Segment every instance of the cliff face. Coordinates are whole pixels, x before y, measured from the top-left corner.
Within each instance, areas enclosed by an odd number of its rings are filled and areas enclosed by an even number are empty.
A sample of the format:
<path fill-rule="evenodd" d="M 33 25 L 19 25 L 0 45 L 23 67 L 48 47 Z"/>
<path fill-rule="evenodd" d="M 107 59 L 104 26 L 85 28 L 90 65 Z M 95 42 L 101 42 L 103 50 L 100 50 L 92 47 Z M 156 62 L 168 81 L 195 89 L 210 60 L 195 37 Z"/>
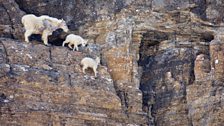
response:
<path fill-rule="evenodd" d="M 197 125 L 220 126 L 224 124 L 224 96 L 223 84 L 224 70 L 223 17 L 222 8 L 224 4 L 221 0 L 185 0 L 181 1 L 171 0 L 124 0 L 92 1 L 88 0 L 46 1 L 38 0 L 34 1 L 26 0 L 0 0 L 0 6 L 1 14 L 0 25 L 0 102 L 0 119 L 1 125 L 19 125 L 23 126 L 36 125 L 70 126 L 77 125 L 127 125 L 131 126 L 140 125 Z M 81 48 L 79 53 L 66 48 L 54 44 L 48 47 L 35 41 L 28 43 L 24 42 L 23 34 L 24 30 L 20 21 L 22 16 L 27 13 L 32 13 L 38 15 L 46 14 L 55 17 L 65 19 L 72 33 L 78 34 L 90 40 L 89 47 Z M 85 76 L 81 71 L 80 62 L 84 56 L 100 56 L 102 61 L 97 78 L 94 78 L 90 69 Z M 56 41 L 55 36 L 51 36 L 52 43 L 61 43 L 65 37 Z"/>

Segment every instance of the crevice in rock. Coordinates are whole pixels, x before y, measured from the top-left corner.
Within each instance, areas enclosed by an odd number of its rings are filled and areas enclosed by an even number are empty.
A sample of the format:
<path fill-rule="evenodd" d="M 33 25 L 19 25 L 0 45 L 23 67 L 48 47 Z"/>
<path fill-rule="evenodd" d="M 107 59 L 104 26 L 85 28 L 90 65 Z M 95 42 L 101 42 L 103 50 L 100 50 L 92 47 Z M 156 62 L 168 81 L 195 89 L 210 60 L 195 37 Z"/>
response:
<path fill-rule="evenodd" d="M 194 126 L 193 125 L 192 117 L 190 115 L 189 108 L 187 108 L 187 112 L 189 124 L 190 126 Z M 185 97 L 186 101 L 188 100 L 186 99 Z M 187 94 L 186 95 L 187 97 Z"/>
<path fill-rule="evenodd" d="M 194 66 L 194 59 L 191 59 L 192 62 L 190 63 L 192 64 L 190 68 L 190 74 L 189 72 L 190 76 L 188 84 L 190 85 L 194 83 L 195 79 Z"/>
<path fill-rule="evenodd" d="M 6 74 L 10 77 L 12 77 L 16 75 L 13 71 L 12 64 L 9 64 L 10 68 L 9 72 Z"/>
<path fill-rule="evenodd" d="M 129 108 L 128 103 L 128 99 L 127 95 L 128 95 L 126 91 L 120 90 L 116 85 L 115 83 L 114 86 L 114 87 L 117 95 L 120 99 L 122 107 L 122 109 L 127 116 L 128 116 L 128 106 Z"/>
<path fill-rule="evenodd" d="M 149 125 L 155 125 L 154 117 L 153 112 L 152 114 L 154 108 L 153 105 L 155 102 L 155 82 L 153 82 L 153 77 L 148 77 L 152 75 L 153 75 L 152 71 L 150 70 L 155 62 L 154 57 L 158 51 L 159 44 L 161 41 L 168 40 L 169 38 L 169 34 L 163 32 L 157 31 L 149 31 L 146 33 L 144 33 L 141 41 L 140 50 L 139 55 L 140 53 L 140 58 L 137 64 L 143 68 L 143 72 L 140 83 L 140 90 L 142 91 L 143 97 L 142 95 L 143 104 L 143 108 L 142 108 L 144 112 L 148 113 L 148 121 Z"/>
<path fill-rule="evenodd" d="M 122 99 L 125 110 L 124 108 L 125 112 L 125 115 L 126 113 L 128 117 L 128 107 L 129 109 L 128 100 L 129 102 L 128 97 L 128 93 L 124 91 L 122 91 L 118 94 L 120 94 L 120 98 Z"/>
<path fill-rule="evenodd" d="M 49 47 L 49 57 L 50 61 L 49 66 L 52 67 L 53 66 L 52 59 L 52 54 L 51 47 Z"/>
<path fill-rule="evenodd" d="M 19 9 L 27 14 L 31 13 L 29 12 L 25 9 L 24 8 L 22 4 L 23 1 L 19 0 L 15 0 L 15 3 L 18 5 Z"/>
<path fill-rule="evenodd" d="M 7 50 L 3 42 L 0 42 L 1 43 L 3 47 L 5 52 L 5 57 L 6 55 L 5 59 L 6 57 L 6 63 L 9 64 L 9 60 Z"/>
<path fill-rule="evenodd" d="M 192 54 L 191 62 L 192 60 L 190 70 L 189 83 L 188 81 L 186 85 L 185 83 L 185 86 L 183 90 L 184 92 L 184 98 L 183 96 L 184 100 L 185 102 L 186 100 L 186 105 L 188 101 L 187 100 L 187 95 L 188 97 L 187 90 L 187 86 L 188 86 L 194 83 L 195 79 L 194 68 L 194 59 L 195 59 Z M 188 105 L 186 108 L 187 121 L 188 120 L 190 126 L 194 126 L 193 125 L 192 116 L 191 118 L 190 114 L 189 110 L 190 112 Z"/>
<path fill-rule="evenodd" d="M 68 74 L 68 77 L 69 81 L 68 79 L 69 83 L 69 86 L 72 87 L 71 76 L 72 75 Z"/>

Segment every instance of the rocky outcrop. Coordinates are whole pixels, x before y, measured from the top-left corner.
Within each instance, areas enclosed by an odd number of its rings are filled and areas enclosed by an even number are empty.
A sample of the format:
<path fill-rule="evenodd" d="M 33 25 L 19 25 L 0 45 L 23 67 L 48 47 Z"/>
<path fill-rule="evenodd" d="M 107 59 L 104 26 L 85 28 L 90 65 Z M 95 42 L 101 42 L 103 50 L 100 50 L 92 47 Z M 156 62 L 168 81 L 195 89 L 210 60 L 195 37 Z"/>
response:
<path fill-rule="evenodd" d="M 7 37 L 16 38 L 14 39 L 19 39 L 23 38 L 23 30 L 21 22 L 21 18 L 25 13 L 21 10 L 20 9 L 18 5 L 15 1 L 16 0 L 7 0 L 9 1 L 0 0 L 0 9 L 1 9 L 3 13 L 1 13 L 0 28 L 0 36 Z"/>
<path fill-rule="evenodd" d="M 1 2 L 1 8 L 5 14 L 2 14 L 5 19 L 0 22 L 4 30 L 0 31 L 2 37 L 0 47 L 0 78 L 0 86 L 1 124 L 6 125 L 91 125 L 173 125 L 177 126 L 188 125 L 211 125 L 218 126 L 223 124 L 223 67 L 224 58 L 223 51 L 222 6 L 222 2 L 218 0 L 214 1 L 202 0 L 184 0 L 180 2 L 173 0 L 140 0 L 136 1 L 128 0 L 92 1 L 40 1 L 18 0 L 7 2 Z M 88 48 L 81 48 L 81 52 L 74 52 L 65 47 L 60 46 L 66 35 L 61 34 L 48 37 L 53 45 L 48 47 L 36 42 L 24 43 L 22 38 L 16 30 L 24 30 L 20 28 L 14 28 L 17 21 L 18 25 L 23 12 L 39 15 L 45 14 L 66 20 L 72 33 L 78 34 L 90 40 Z M 96 79 L 90 76 L 94 74 L 90 70 L 87 75 L 83 75 L 79 63 L 84 56 L 101 56 L 102 61 L 99 70 L 99 75 Z M 15 20 L 9 17 L 13 11 L 13 7 L 20 10 L 21 14 L 14 16 Z M 18 40 L 8 38 L 18 38 Z"/>
<path fill-rule="evenodd" d="M 8 101 L 6 102 L 1 102 L 1 125 L 29 125 L 33 124 L 42 125 L 54 125 L 63 123 L 67 125 L 83 125 L 87 124 L 98 125 L 111 125 L 115 124 L 118 125 L 132 123 L 134 124 L 140 120 L 127 121 L 128 119 L 126 114 L 122 112 L 120 100 L 114 89 L 113 81 L 110 76 L 105 66 L 100 66 L 99 70 L 99 75 L 95 79 L 92 71 L 88 71 L 87 75 L 83 75 L 80 65 L 81 58 L 91 54 L 85 54 L 78 52 L 74 52 L 62 47 L 49 47 L 39 44 L 35 45 L 8 39 L 1 39 L 2 53 L 1 72 L 0 71 L 1 81 L 1 92 Z M 144 115 L 133 115 L 137 118 L 141 119 Z"/>

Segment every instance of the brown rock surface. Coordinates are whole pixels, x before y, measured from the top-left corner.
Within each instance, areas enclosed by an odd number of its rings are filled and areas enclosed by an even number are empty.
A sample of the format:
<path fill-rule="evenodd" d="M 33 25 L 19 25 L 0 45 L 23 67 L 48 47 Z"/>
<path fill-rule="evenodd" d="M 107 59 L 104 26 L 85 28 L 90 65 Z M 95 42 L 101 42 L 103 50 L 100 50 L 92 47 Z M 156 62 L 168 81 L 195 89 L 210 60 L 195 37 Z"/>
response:
<path fill-rule="evenodd" d="M 99 73 L 97 78 L 94 78 L 90 70 L 85 76 L 82 72 L 80 65 L 80 60 L 86 55 L 80 52 L 74 52 L 62 47 L 47 47 L 41 44 L 34 45 L 31 43 L 27 44 L 23 42 L 9 39 L 1 39 L 1 44 L 5 45 L 1 54 L 6 54 L 1 65 L 1 84 L 0 88 L 2 93 L 6 94 L 6 99 L 10 99 L 8 103 L 1 102 L 1 125 L 50 125 L 53 123 L 64 123 L 67 125 L 83 125 L 87 124 L 98 125 L 111 125 L 115 122 L 118 124 L 134 123 L 138 120 L 129 121 L 126 115 L 122 112 L 120 100 L 114 89 L 113 81 L 107 71 L 106 67 L 102 66 L 99 67 Z M 135 115 L 136 118 L 142 118 L 142 116 Z"/>
<path fill-rule="evenodd" d="M 223 84 L 224 70 L 223 17 L 222 8 L 223 2 L 219 0 L 214 1 L 208 0 L 184 0 L 180 2 L 175 0 L 125 0 L 91 1 L 70 0 L 64 1 L 55 0 L 49 1 L 12 0 L 6 1 L 0 0 L 1 17 L 0 22 L 0 71 L 0 124 L 4 126 L 11 125 L 28 126 L 32 125 L 43 126 L 51 125 L 56 126 L 91 125 L 98 126 L 103 125 L 130 126 L 153 125 L 181 126 L 196 125 L 220 126 L 224 124 Z M 21 16 L 25 13 L 33 13 L 37 15 L 47 14 L 59 18 L 64 18 L 72 33 L 78 34 L 89 39 L 89 44 L 86 48 L 80 47 L 80 52 L 73 51 L 65 47 L 60 46 L 66 35 L 50 36 L 49 39 L 53 45 L 47 46 L 37 42 L 25 43 L 23 39 L 23 29 L 20 22 Z M 85 76 L 81 71 L 80 62 L 84 56 L 96 57 L 101 56 L 101 64 L 98 77 L 94 78 L 90 69 Z"/>

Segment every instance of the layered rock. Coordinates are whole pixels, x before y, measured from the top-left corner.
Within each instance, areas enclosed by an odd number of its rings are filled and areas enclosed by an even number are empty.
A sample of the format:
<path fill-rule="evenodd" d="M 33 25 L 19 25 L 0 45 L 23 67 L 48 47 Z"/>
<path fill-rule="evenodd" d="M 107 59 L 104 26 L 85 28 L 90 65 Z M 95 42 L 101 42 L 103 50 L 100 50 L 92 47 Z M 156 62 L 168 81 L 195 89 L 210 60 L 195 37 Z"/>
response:
<path fill-rule="evenodd" d="M 110 76 L 105 66 L 100 66 L 98 70 L 99 74 L 97 78 L 94 78 L 92 71 L 88 71 L 87 75 L 83 74 L 81 69 L 80 62 L 82 58 L 89 54 L 78 52 L 74 52 L 64 47 L 49 47 L 39 44 L 33 45 L 32 43 L 28 44 L 20 41 L 16 41 L 8 39 L 1 39 L 1 43 L 4 47 L 1 54 L 5 54 L 2 56 L 1 69 L 1 93 L 4 93 L 8 102 L 1 102 L 1 125 L 55 125 L 63 123 L 66 125 L 85 125 L 89 124 L 96 125 L 119 125 L 140 123 L 140 120 L 132 120 L 128 121 L 127 115 L 122 112 L 120 100 L 114 89 L 113 81 Z M 141 119 L 144 115 L 133 115 L 137 118 Z"/>

